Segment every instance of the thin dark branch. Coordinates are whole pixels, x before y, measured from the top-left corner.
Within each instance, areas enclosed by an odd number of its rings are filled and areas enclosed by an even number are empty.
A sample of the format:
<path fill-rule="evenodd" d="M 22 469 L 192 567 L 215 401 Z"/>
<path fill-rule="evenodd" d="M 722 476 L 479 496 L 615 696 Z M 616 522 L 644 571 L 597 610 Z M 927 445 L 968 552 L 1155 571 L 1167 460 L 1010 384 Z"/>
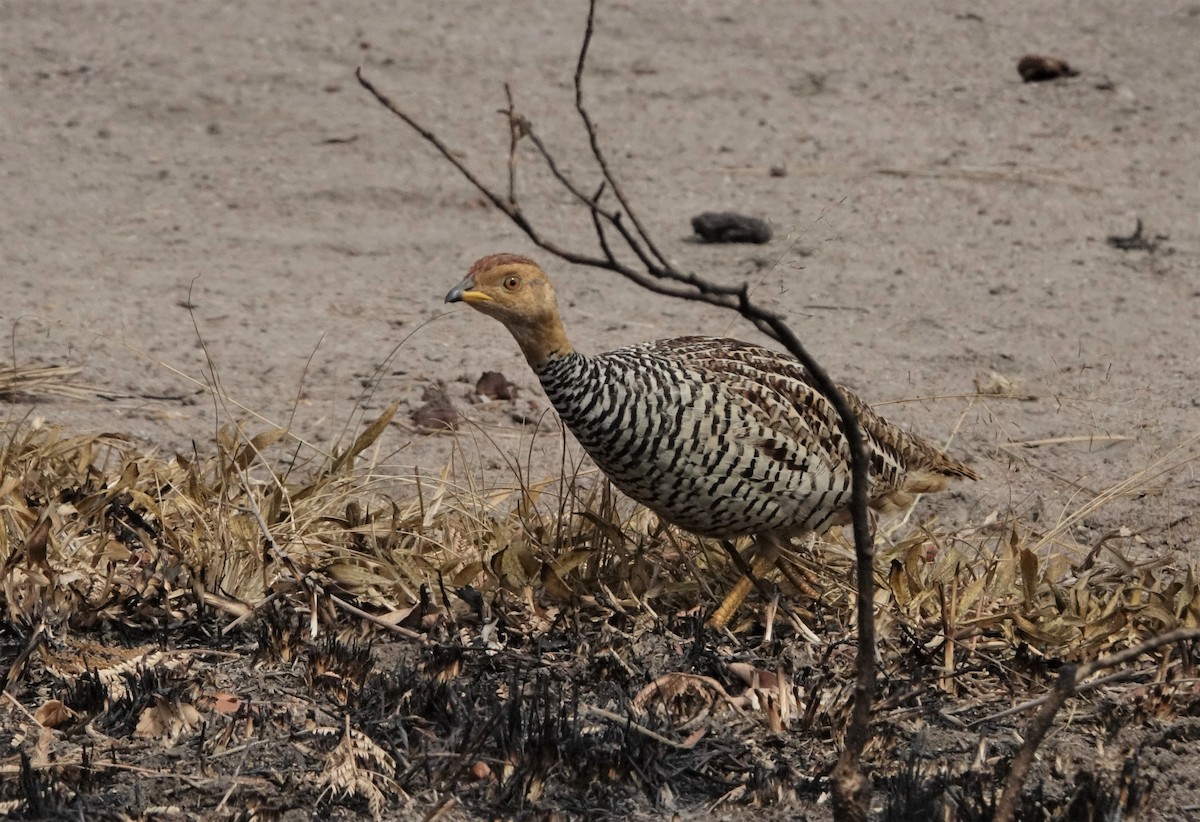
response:
<path fill-rule="evenodd" d="M 467 181 L 499 210 L 506 214 L 537 246 L 564 260 L 576 264 L 609 269 L 608 261 L 579 252 L 572 251 L 543 238 L 524 214 L 517 203 L 511 203 L 498 192 L 481 181 L 434 132 L 426 128 L 375 87 L 363 74 L 360 66 L 356 71 L 356 76 L 360 84 L 375 97 L 378 102 L 406 124 L 437 150 Z"/>
<path fill-rule="evenodd" d="M 1086 679 L 1101 671 L 1120 666 L 1162 646 L 1179 642 L 1200 640 L 1200 628 L 1185 628 L 1152 637 L 1135 646 L 1130 647 L 1093 661 L 1080 665 L 1077 674 L 1077 680 Z"/>
<path fill-rule="evenodd" d="M 845 736 L 845 747 L 834 774 L 835 811 L 839 818 L 864 818 L 869 802 L 869 785 L 857 765 L 869 736 L 875 674 L 873 539 L 867 508 L 869 460 L 865 441 L 854 413 L 841 391 L 803 346 L 782 317 L 751 302 L 748 285 L 727 286 L 675 268 L 658 249 L 627 200 L 601 149 L 597 132 L 583 99 L 582 82 L 587 54 L 594 28 L 595 0 L 590 0 L 587 26 L 575 73 L 576 110 L 586 129 L 591 151 L 604 183 L 594 196 L 589 196 L 562 172 L 554 157 L 529 124 L 509 107 L 510 130 L 519 122 L 522 136 L 529 138 L 555 179 L 589 210 L 602 257 L 568 250 L 543 237 L 523 212 L 515 196 L 515 181 L 510 182 L 511 199 L 505 199 L 482 182 L 437 136 L 399 108 L 357 72 L 358 80 L 378 101 L 436 148 L 472 185 L 519 227 L 534 244 L 566 262 L 611 271 L 654 293 L 735 310 L 756 327 L 783 345 L 808 371 L 813 386 L 831 403 L 838 415 L 851 463 L 851 513 L 856 554 L 858 641 L 856 682 L 851 720 Z M 644 272 L 620 262 L 605 233 L 605 223 L 614 229 L 643 267 Z M 635 227 L 631 231 L 624 223 L 621 212 L 602 208 L 599 199 L 607 186 Z M 510 172 L 515 178 L 515 163 L 510 154 Z"/>
<path fill-rule="evenodd" d="M 584 204 L 599 211 L 608 221 L 614 219 L 614 215 L 599 208 L 594 199 L 587 196 L 560 168 L 554 156 L 530 124 L 527 130 L 527 135 L 554 178 L 571 194 Z"/>
<path fill-rule="evenodd" d="M 1023 745 L 1012 762 L 992 822 L 1009 822 L 1014 818 L 1022 787 L 1030 769 L 1037 749 L 1045 735 L 1052 726 L 1057 712 L 1074 691 L 1077 671 L 1075 664 L 1068 664 L 1063 666 L 1050 697 L 1025 729 Z"/>
<path fill-rule="evenodd" d="M 604 226 L 598 207 L 593 206 L 590 210 L 590 214 L 596 235 L 598 244 L 608 260 L 615 265 L 618 265 L 613 251 L 608 241 Z M 605 183 L 601 183 L 592 199 L 593 204 L 598 203 L 605 190 Z"/>
<path fill-rule="evenodd" d="M 527 122 L 515 115 L 513 96 L 509 84 L 505 82 L 504 87 L 507 103 L 507 107 L 504 111 L 508 120 L 510 132 L 510 145 L 508 161 L 508 202 L 515 207 L 517 202 L 516 185 L 516 158 L 519 141 L 526 131 Z"/>
<path fill-rule="evenodd" d="M 594 30 L 596 0 L 589 0 L 589 6 L 583 41 L 580 50 L 574 77 L 575 107 L 585 127 L 592 153 L 606 181 L 612 189 L 614 195 L 632 221 L 640 238 L 663 269 L 669 271 L 671 267 L 666 259 L 659 251 L 627 200 L 619 184 L 611 172 L 600 145 L 597 132 L 584 103 L 582 82 L 586 65 L 586 60 Z"/>
<path fill-rule="evenodd" d="M 658 268 L 643 250 L 640 243 L 623 226 L 620 213 L 606 210 L 600 206 L 600 195 L 589 197 L 567 177 L 560 169 L 555 158 L 534 130 L 530 128 L 527 134 L 552 175 L 564 188 L 588 208 L 594 221 L 600 219 L 616 228 L 629 247 L 647 270 L 653 273 Z M 610 253 L 609 259 L 615 267 L 619 262 Z"/>
<path fill-rule="evenodd" d="M 1041 699 L 1041 708 L 1025 729 L 1022 747 L 1012 761 L 994 817 L 992 822 L 1009 822 L 1015 817 L 1020 796 L 1035 754 L 1043 738 L 1052 726 L 1056 715 L 1068 698 L 1081 690 L 1079 683 L 1104 670 L 1120 666 L 1162 646 L 1179 642 L 1200 640 L 1200 629 L 1185 628 L 1152 637 L 1134 646 L 1078 666 L 1068 664 L 1063 667 L 1053 690 Z"/>
<path fill-rule="evenodd" d="M 467 181 L 492 202 L 494 206 L 508 215 L 527 232 L 526 223 L 520 216 L 519 209 L 508 203 L 478 179 L 475 175 L 434 132 L 426 128 L 400 108 L 366 79 L 359 66 L 356 70 L 356 77 L 361 85 L 375 97 L 377 101 L 415 131 L 427 142 L 436 148 L 442 155 Z"/>

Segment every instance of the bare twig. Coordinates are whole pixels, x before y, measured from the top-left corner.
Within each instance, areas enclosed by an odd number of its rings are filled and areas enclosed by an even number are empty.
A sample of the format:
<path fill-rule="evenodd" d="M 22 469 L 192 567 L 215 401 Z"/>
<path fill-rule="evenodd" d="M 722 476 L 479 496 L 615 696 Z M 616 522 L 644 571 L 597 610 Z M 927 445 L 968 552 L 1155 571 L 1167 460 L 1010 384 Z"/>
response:
<path fill-rule="evenodd" d="M 605 179 L 611 186 L 614 195 L 629 216 L 636 229 L 637 234 L 653 256 L 664 269 L 672 268 L 660 252 L 627 200 L 621 188 L 610 171 L 607 161 L 600 144 L 597 131 L 583 100 L 583 79 L 587 56 L 594 29 L 594 23 L 596 4 L 595 0 L 590 0 L 584 38 L 579 54 L 574 78 L 575 100 L 576 110 L 586 129 L 592 153 Z"/>
<path fill-rule="evenodd" d="M 508 202 L 515 207 L 517 201 L 516 186 L 516 161 L 518 145 L 520 140 L 527 130 L 527 123 L 516 116 L 510 84 L 505 83 L 504 88 L 508 107 L 502 112 L 506 114 L 509 123 L 510 133 L 510 144 L 508 162 Z"/>
<path fill-rule="evenodd" d="M 695 741 L 681 743 L 677 742 L 633 721 L 631 717 L 622 715 L 588 704 L 580 704 L 580 712 L 596 716 L 617 723 L 626 729 L 643 735 L 660 743 L 679 750 L 689 750 L 695 746 Z"/>
<path fill-rule="evenodd" d="M 836 409 L 849 454 L 852 481 L 850 503 L 856 558 L 858 645 L 854 703 L 843 752 L 833 775 L 836 814 L 842 819 L 864 818 L 869 804 L 869 785 L 857 765 L 868 737 L 875 676 L 873 540 L 867 509 L 869 466 L 866 444 L 852 408 L 824 370 L 808 353 L 782 317 L 751 302 L 749 285 L 726 286 L 674 267 L 658 249 L 621 188 L 601 148 L 597 130 L 584 102 L 583 85 L 587 56 L 594 30 L 596 0 L 590 0 L 587 22 L 574 77 L 576 111 L 582 121 L 602 180 L 592 196 L 567 176 L 528 120 L 516 114 L 509 95 L 508 117 L 511 138 L 509 164 L 508 197 L 487 185 L 434 133 L 394 103 L 363 76 L 361 68 L 355 73 L 362 87 L 437 150 L 481 194 L 515 223 L 534 244 L 566 262 L 611 271 L 652 292 L 734 310 L 784 347 L 807 369 L 813 385 Z M 528 138 L 554 178 L 590 212 L 601 256 L 565 248 L 543 236 L 522 209 L 516 198 L 515 145 L 522 138 Z M 607 231 L 611 228 L 643 267 L 641 271 L 621 261 L 613 250 Z M 607 209 L 600 203 L 605 190 L 611 190 L 620 209 Z"/>
<path fill-rule="evenodd" d="M 1068 698 L 1080 690 L 1079 682 L 1087 679 L 1101 671 L 1119 666 L 1164 645 L 1200 639 L 1200 629 L 1188 628 L 1173 631 L 1150 638 L 1137 645 L 1077 666 L 1070 664 L 1063 666 L 1053 690 L 1042 698 L 1041 708 L 1025 729 L 1022 747 L 1012 762 L 994 817 L 994 822 L 1010 822 L 1015 816 L 1020 795 L 1037 749 L 1045 735 L 1053 725 L 1056 714 Z"/>
<path fill-rule="evenodd" d="M 378 627 L 409 639 L 422 640 L 426 638 L 421 634 L 378 617 L 357 607 L 335 595 L 326 594 L 330 602 L 337 607 L 357 617 L 373 624 Z"/>
<path fill-rule="evenodd" d="M 1053 724 L 1056 713 L 1074 691 L 1077 679 L 1077 667 L 1069 663 L 1061 669 L 1054 689 L 1045 703 L 1027 727 L 1024 734 L 1024 743 L 1012 763 L 992 822 L 1007 822 L 1014 818 L 1020 794 L 1037 749 L 1045 735 Z"/>
<path fill-rule="evenodd" d="M 1020 703 L 981 718 L 968 722 L 962 723 L 962 727 L 969 729 L 994 722 L 1000 719 L 1023 713 L 1046 703 L 1051 697 L 1052 693 L 1046 693 L 1041 696 Z M 1111 683 L 1136 677 L 1140 673 L 1145 676 L 1145 671 L 1124 670 L 1096 679 L 1080 683 L 1078 673 L 1076 677 L 1077 683 L 1075 690 L 1076 695 Z"/>
<path fill-rule="evenodd" d="M 1081 680 L 1088 678 L 1103 670 L 1116 667 L 1164 645 L 1180 642 L 1200 640 L 1200 628 L 1184 628 L 1149 638 L 1138 645 L 1130 647 L 1093 661 L 1079 666 L 1076 679 Z"/>

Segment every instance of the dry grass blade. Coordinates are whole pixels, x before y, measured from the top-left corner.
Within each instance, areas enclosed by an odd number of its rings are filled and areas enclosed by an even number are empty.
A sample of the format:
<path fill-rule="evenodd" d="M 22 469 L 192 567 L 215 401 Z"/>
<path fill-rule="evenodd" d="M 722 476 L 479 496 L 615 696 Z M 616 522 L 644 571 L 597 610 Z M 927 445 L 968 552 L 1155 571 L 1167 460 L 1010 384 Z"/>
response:
<path fill-rule="evenodd" d="M 1200 454 L 1187 454 L 1190 448 L 1200 442 L 1200 432 L 1177 444 L 1171 451 L 1154 460 L 1150 465 L 1100 493 L 1093 499 L 1060 521 L 1033 546 L 1033 550 L 1037 551 L 1061 537 L 1064 532 L 1076 523 L 1101 509 L 1117 498 L 1127 496 L 1148 485 L 1154 480 L 1177 471 L 1184 466 L 1200 458 Z"/>
<path fill-rule="evenodd" d="M 367 426 L 348 449 L 335 458 L 331 467 L 331 473 L 336 474 L 340 473 L 347 468 L 352 460 L 373 444 L 386 429 L 394 417 L 400 405 L 400 400 L 392 402 L 384 412 Z"/>
<path fill-rule="evenodd" d="M 1003 448 L 1034 448 L 1051 445 L 1066 444 L 1086 444 L 1090 446 L 1095 444 L 1133 441 L 1135 437 L 1120 435 L 1083 435 L 1079 436 L 1070 436 L 1014 441 L 998 444 Z"/>
<path fill-rule="evenodd" d="M 66 366 L 30 366 L 26 367 L 0 367 L 0 399 L 15 401 L 41 396 L 56 396 L 74 399 L 91 398 L 103 393 L 97 389 L 74 379 L 81 371 L 80 367 Z"/>
<path fill-rule="evenodd" d="M 244 471 L 262 452 L 278 442 L 285 437 L 287 433 L 286 429 L 279 428 L 261 433 L 250 438 L 246 444 L 239 448 L 233 460 L 233 468 L 237 471 Z"/>

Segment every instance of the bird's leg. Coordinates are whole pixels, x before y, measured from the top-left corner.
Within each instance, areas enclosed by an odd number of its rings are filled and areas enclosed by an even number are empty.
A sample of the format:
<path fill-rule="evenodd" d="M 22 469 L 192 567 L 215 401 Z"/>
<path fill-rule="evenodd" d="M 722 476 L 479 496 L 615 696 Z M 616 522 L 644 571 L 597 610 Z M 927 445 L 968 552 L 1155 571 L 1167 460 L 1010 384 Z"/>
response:
<path fill-rule="evenodd" d="M 743 575 L 707 621 L 707 626 L 719 631 L 724 629 L 733 615 L 755 585 L 761 585 L 759 577 L 768 572 L 776 565 L 782 546 L 778 539 L 772 535 L 759 535 L 755 539 L 759 552 L 754 561 L 753 568 L 749 568 L 732 544 L 727 542 L 722 542 L 730 552 Z"/>
<path fill-rule="evenodd" d="M 790 584 L 799 591 L 802 596 L 812 600 L 821 600 L 822 592 L 815 586 L 815 580 L 813 576 L 804 572 L 799 566 L 795 565 L 782 555 L 777 563 L 777 567 Z M 804 539 L 804 552 L 811 553 L 818 538 L 815 533 L 810 532 Z"/>

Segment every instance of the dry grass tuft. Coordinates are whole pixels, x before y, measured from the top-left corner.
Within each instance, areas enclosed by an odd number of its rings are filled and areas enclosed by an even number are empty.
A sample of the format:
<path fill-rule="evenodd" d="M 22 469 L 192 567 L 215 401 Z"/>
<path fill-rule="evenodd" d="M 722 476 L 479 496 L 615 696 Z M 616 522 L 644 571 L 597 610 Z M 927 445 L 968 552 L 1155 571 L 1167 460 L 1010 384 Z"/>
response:
<path fill-rule="evenodd" d="M 703 616 L 737 575 L 723 550 L 665 527 L 577 469 L 558 479 L 483 489 L 457 484 L 448 470 L 435 479 L 386 477 L 369 454 L 397 410 L 393 405 L 343 452 L 301 463 L 284 431 L 226 429 L 205 459 L 147 454 L 119 435 L 73 436 L 35 422 L 7 424 L 0 447 L 0 641 L 8 703 L 0 759 L 5 809 L 98 813 L 110 790 L 129 791 L 131 769 L 172 783 L 215 812 L 240 791 L 245 807 L 278 811 L 290 801 L 365 808 L 378 819 L 450 794 L 475 813 L 520 807 L 623 814 L 636 807 L 815 801 L 845 725 L 853 662 L 853 549 L 837 536 L 790 553 L 777 600 L 744 610 L 733 633 L 715 639 L 700 630 Z M 961 531 L 902 523 L 878 551 L 881 700 L 866 763 L 887 786 L 924 780 L 930 814 L 986 808 L 996 775 L 1012 753 L 1013 705 L 1049 689 L 1059 666 L 1132 646 L 1153 635 L 1200 624 L 1197 572 L 1188 557 L 1120 527 L 1093 544 L 1076 544 L 1073 525 L 1111 500 L 1137 492 L 1178 464 L 1167 459 L 1046 525 L 997 515 Z M 1111 739 L 1133 720 L 1162 722 L 1200 706 L 1192 646 L 1177 645 L 1105 679 L 1072 720 L 1097 739 Z M 921 768 L 892 754 L 932 733 L 952 736 L 946 755 L 921 753 Z M 1137 796 L 1135 777 L 1094 781 Z M 254 766 L 257 757 L 287 776 L 282 787 Z M 173 745 L 193 751 L 186 765 L 164 759 Z M 86 729 L 105 735 L 103 750 L 90 748 Z M 1038 814 L 1059 800 L 1036 793 Z"/>
<path fill-rule="evenodd" d="M 78 367 L 64 366 L 27 366 L 23 367 L 0 367 L 0 399 L 11 402 L 29 399 L 35 397 L 55 396 L 76 399 L 94 397 L 99 391 L 75 379 L 82 369 Z"/>

